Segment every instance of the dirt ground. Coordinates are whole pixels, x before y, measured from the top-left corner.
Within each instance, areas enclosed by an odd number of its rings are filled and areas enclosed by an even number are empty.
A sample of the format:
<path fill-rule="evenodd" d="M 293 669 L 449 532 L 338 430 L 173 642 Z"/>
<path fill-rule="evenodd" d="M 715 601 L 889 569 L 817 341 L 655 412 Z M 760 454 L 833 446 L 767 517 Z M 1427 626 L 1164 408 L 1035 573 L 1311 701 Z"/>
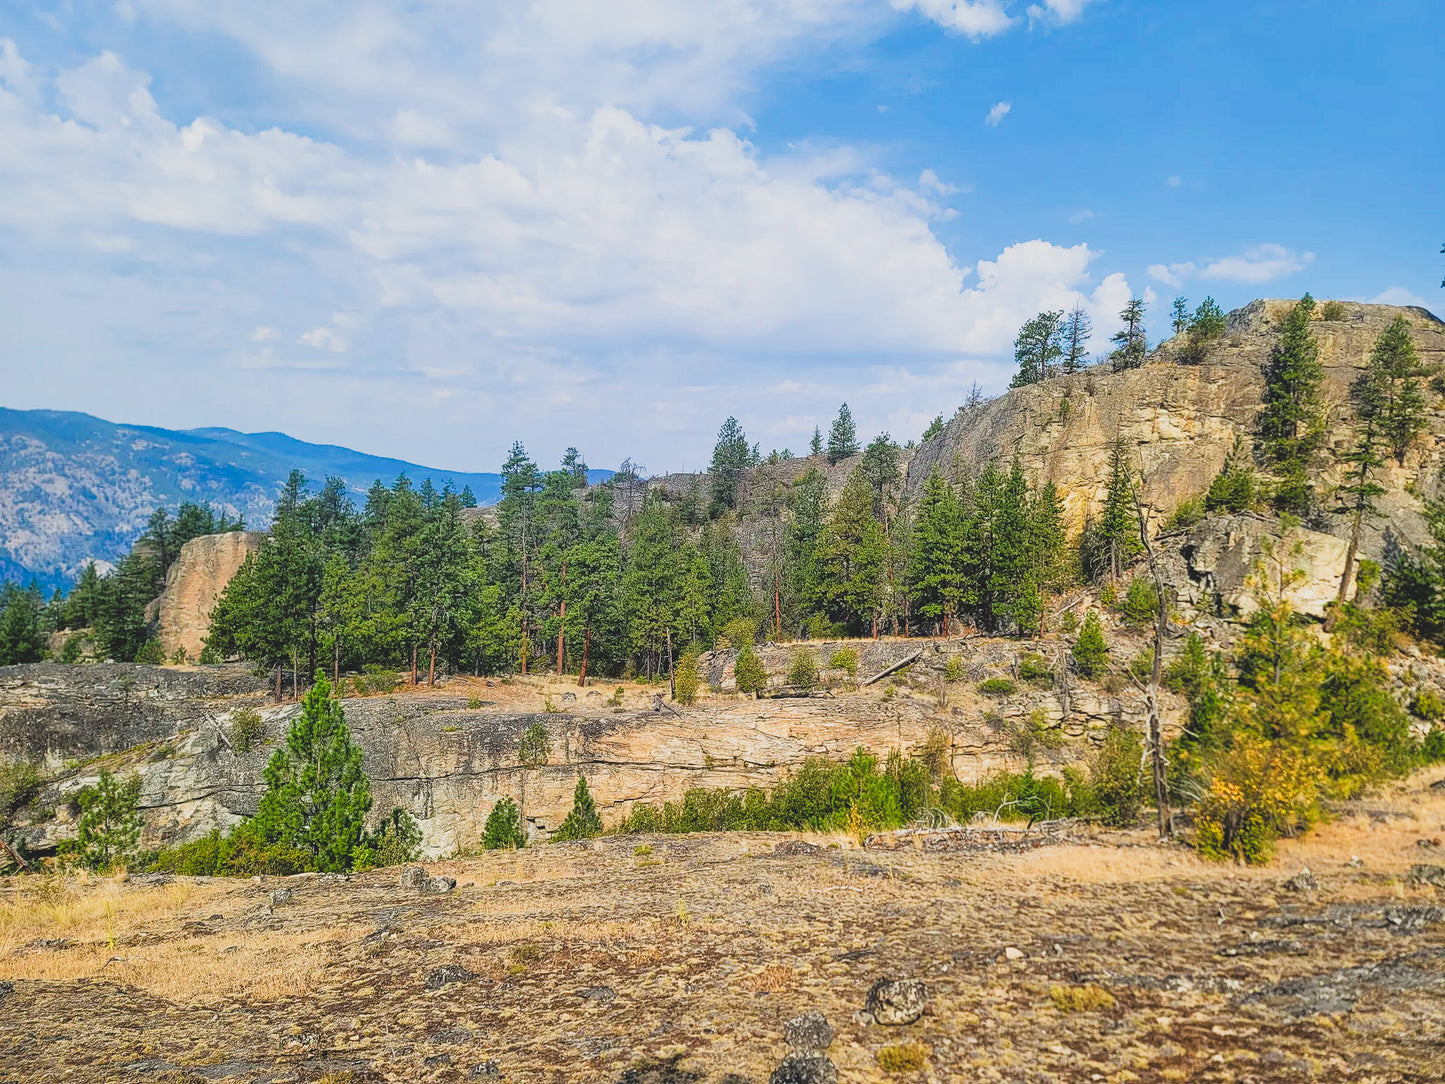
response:
<path fill-rule="evenodd" d="M 815 853 L 773 854 L 784 836 L 617 837 L 428 865 L 429 874 L 458 880 L 450 894 L 405 889 L 395 868 L 343 878 L 65 880 L 41 877 L 11 878 L 0 895 L 0 1082 L 63 1081 L 602 1081 L 629 1084 L 766 1081 L 785 1054 L 783 1022 L 809 1009 L 821 1010 L 837 1033 L 828 1052 L 842 1081 L 1420 1081 L 1445 1079 L 1445 904 L 1428 868 L 1445 864 L 1445 789 L 1430 789 L 1438 770 L 1355 806 L 1305 840 L 1285 842 L 1275 865 L 1257 870 L 1203 863 L 1182 847 L 1154 845 L 1145 833 L 1100 834 L 1014 856 L 862 849 L 846 838 L 810 837 Z M 887 1028 L 857 1016 L 878 977 L 914 977 L 928 984 L 927 1012 L 913 1024 Z M 1307 866 L 1319 887 L 1291 890 L 1284 883 Z M 891 1064 L 921 1059 L 922 1067 L 889 1073 L 879 1062 Z"/>

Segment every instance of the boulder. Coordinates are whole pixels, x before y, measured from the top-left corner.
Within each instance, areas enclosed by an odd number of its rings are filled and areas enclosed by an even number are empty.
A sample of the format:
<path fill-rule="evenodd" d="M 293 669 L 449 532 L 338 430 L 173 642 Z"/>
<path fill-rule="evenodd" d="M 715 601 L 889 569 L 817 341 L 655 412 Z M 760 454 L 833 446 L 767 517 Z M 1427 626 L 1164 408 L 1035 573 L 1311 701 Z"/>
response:
<path fill-rule="evenodd" d="M 431 970 L 426 974 L 425 985 L 426 990 L 435 990 L 452 983 L 471 981 L 476 978 L 476 974 L 461 965 L 453 963 L 442 965 Z"/>
<path fill-rule="evenodd" d="M 912 1023 L 922 1015 L 926 1004 L 927 988 L 921 980 L 901 978 L 897 979 L 884 978 L 875 982 L 868 992 L 865 1004 L 865 1010 L 877 1024 L 888 1026 L 898 1026 Z"/>
<path fill-rule="evenodd" d="M 769 1084 L 836 1084 L 839 1078 L 837 1070 L 833 1063 L 825 1056 L 810 1056 L 791 1054 L 784 1058 L 770 1077 Z"/>
<path fill-rule="evenodd" d="M 1305 868 L 1298 873 L 1284 881 L 1281 886 L 1284 890 L 1297 893 L 1318 891 L 1320 885 L 1309 869 Z"/>
<path fill-rule="evenodd" d="M 803 840 L 786 840 L 775 845 L 773 853 L 778 856 L 809 856 L 821 853 L 821 847 Z"/>
<path fill-rule="evenodd" d="M 787 1021 L 783 1029 L 784 1041 L 793 1053 L 801 1055 L 821 1055 L 833 1043 L 834 1031 L 822 1013 L 815 1009 L 804 1013 Z"/>

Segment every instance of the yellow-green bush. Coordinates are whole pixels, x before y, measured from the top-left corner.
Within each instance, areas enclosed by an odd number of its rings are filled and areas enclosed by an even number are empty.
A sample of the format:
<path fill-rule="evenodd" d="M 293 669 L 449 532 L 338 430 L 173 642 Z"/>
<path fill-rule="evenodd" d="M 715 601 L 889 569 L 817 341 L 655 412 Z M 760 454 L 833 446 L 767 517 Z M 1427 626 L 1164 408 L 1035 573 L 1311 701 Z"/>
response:
<path fill-rule="evenodd" d="M 839 648 L 833 652 L 829 660 L 830 668 L 844 670 L 852 679 L 857 677 L 859 665 L 859 657 L 857 651 L 851 648 Z"/>
<path fill-rule="evenodd" d="M 1209 786 L 1198 809 L 1196 845 L 1205 856 L 1257 864 L 1269 860 L 1279 836 L 1291 836 L 1313 824 L 1320 817 L 1319 796 L 1326 777 L 1321 765 L 1306 749 L 1288 742 L 1264 740 L 1247 734 L 1238 734 L 1231 748 L 1217 756 L 1211 765 Z"/>

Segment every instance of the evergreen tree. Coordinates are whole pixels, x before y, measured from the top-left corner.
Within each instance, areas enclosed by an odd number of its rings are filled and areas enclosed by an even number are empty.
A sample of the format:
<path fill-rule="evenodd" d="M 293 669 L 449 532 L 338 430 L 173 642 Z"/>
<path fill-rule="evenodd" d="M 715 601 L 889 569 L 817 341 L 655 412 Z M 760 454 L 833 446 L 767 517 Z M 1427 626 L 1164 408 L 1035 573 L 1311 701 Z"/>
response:
<path fill-rule="evenodd" d="M 486 850 L 509 849 L 521 849 L 525 847 L 526 837 L 517 805 L 510 797 L 502 797 L 494 806 L 485 823 L 483 839 L 483 846 Z"/>
<path fill-rule="evenodd" d="M 1288 313 L 1265 367 L 1264 408 L 1261 415 L 1260 431 L 1265 457 L 1280 479 L 1273 499 L 1277 510 L 1299 514 L 1307 513 L 1313 505 L 1313 488 L 1308 477 L 1308 467 L 1324 438 L 1324 421 L 1321 394 L 1323 367 L 1319 360 L 1319 343 L 1309 328 L 1315 304 L 1308 293 Z"/>
<path fill-rule="evenodd" d="M 670 515 L 659 494 L 651 493 L 645 498 L 643 510 L 637 521 L 623 586 L 624 605 L 628 616 L 633 647 L 641 652 L 649 674 L 660 672 L 669 633 L 678 629 L 683 581 L 686 569 Z"/>
<path fill-rule="evenodd" d="M 1347 502 L 1351 518 L 1351 531 L 1337 597 L 1337 604 L 1344 604 L 1353 573 L 1360 535 L 1365 516 L 1375 514 L 1375 500 L 1387 491 L 1373 479 L 1384 464 L 1380 453 L 1382 424 L 1385 420 L 1389 391 L 1389 380 L 1385 367 L 1372 356 L 1370 367 L 1352 383 L 1351 396 L 1358 422 L 1355 443 L 1340 457 L 1347 467 L 1346 476 L 1337 493 Z M 1337 609 L 1326 623 L 1331 629 L 1338 616 Z"/>
<path fill-rule="evenodd" d="M 1420 380 L 1429 370 L 1420 360 L 1411 336 L 1409 322 L 1402 316 L 1397 314 L 1373 345 L 1368 368 L 1379 390 L 1379 430 L 1385 446 L 1397 462 L 1402 462 L 1406 452 L 1425 427 L 1426 402 Z"/>
<path fill-rule="evenodd" d="M 1111 356 L 1115 371 L 1138 367 L 1142 364 L 1147 351 L 1147 344 L 1143 325 L 1145 301 L 1133 296 L 1118 316 L 1124 325 L 1110 339 L 1117 345 Z"/>
<path fill-rule="evenodd" d="M 1127 448 L 1122 438 L 1111 443 L 1110 466 L 1104 509 L 1097 523 L 1087 528 L 1081 543 L 1081 552 L 1086 572 L 1096 580 L 1106 578 L 1116 581 L 1144 550 L 1139 536 L 1133 477 L 1128 462 Z"/>
<path fill-rule="evenodd" d="M 553 841 L 568 841 L 592 838 L 601 834 L 603 827 L 592 796 L 589 791 L 585 777 L 580 775 L 575 789 L 573 807 L 553 837 Z"/>
<path fill-rule="evenodd" d="M 303 700 L 301 713 L 291 727 L 284 746 L 274 752 L 264 772 L 266 787 L 256 815 L 246 828 L 264 846 L 280 845 L 297 849 L 308 856 L 313 869 L 326 873 L 348 870 L 358 861 L 370 858 L 364 822 L 372 802 L 360 748 L 352 742 L 342 708 L 324 674 L 318 670 L 315 683 Z"/>
<path fill-rule="evenodd" d="M 823 453 L 823 443 L 820 430 L 816 425 L 814 432 L 810 441 L 810 455 L 815 456 Z"/>
<path fill-rule="evenodd" d="M 1190 318 L 1187 328 L 1186 340 L 1180 352 L 1180 360 L 1187 364 L 1200 364 L 1205 360 L 1212 345 L 1224 336 L 1227 329 L 1227 321 L 1225 315 L 1212 297 L 1207 296 Z"/>
<path fill-rule="evenodd" d="M 465 484 L 459 495 L 459 502 L 463 508 L 476 508 L 478 504 L 477 500 L 469 484 Z"/>
<path fill-rule="evenodd" d="M 1054 482 L 1049 481 L 1035 494 L 1030 510 L 1030 563 L 1039 588 L 1044 591 L 1054 592 L 1064 589 L 1074 576 L 1069 558 L 1062 505 Z"/>
<path fill-rule="evenodd" d="M 766 688 L 768 683 L 768 677 L 751 643 L 745 643 L 739 649 L 735 664 L 735 680 L 738 691 L 742 693 L 754 693 Z"/>
<path fill-rule="evenodd" d="M 0 587 L 0 665 L 8 665 L 38 662 L 47 654 L 46 640 L 41 627 L 41 616 L 44 605 L 37 586 L 25 591 L 14 584 L 7 583 Z"/>
<path fill-rule="evenodd" d="M 1088 343 L 1093 331 L 1092 322 L 1082 306 L 1076 305 L 1064 323 L 1061 335 L 1062 357 L 1061 367 L 1064 373 L 1072 373 L 1082 369 L 1087 358 Z"/>
<path fill-rule="evenodd" d="M 819 544 L 827 513 L 827 490 L 825 477 L 815 467 L 810 469 L 794 481 L 791 501 L 793 514 L 787 546 L 790 587 L 789 593 L 797 608 L 804 613 L 816 612 L 822 605 L 823 576 L 819 564 Z"/>
<path fill-rule="evenodd" d="M 992 581 L 990 591 L 996 616 L 1004 622 L 1012 622 L 1019 633 L 1037 625 L 1037 582 L 1031 559 L 1028 488 L 1019 457 L 1015 454 L 1010 471 L 999 490 L 994 519 Z"/>
<path fill-rule="evenodd" d="M 719 430 L 709 470 L 711 477 L 713 515 L 737 507 L 739 483 L 744 472 L 751 464 L 751 452 L 743 429 L 734 417 L 728 417 Z"/>
<path fill-rule="evenodd" d="M 569 446 L 565 451 L 561 461 L 561 469 L 569 478 L 574 488 L 585 488 L 588 484 L 589 469 L 585 459 L 576 447 Z"/>
<path fill-rule="evenodd" d="M 412 815 L 400 807 L 393 807 L 390 813 L 381 820 L 369 839 L 369 846 L 374 856 L 375 865 L 382 867 L 393 867 L 417 860 L 420 854 L 423 837 L 420 827 Z"/>
<path fill-rule="evenodd" d="M 924 444 L 943 433 L 945 426 L 944 416 L 940 412 L 929 424 L 925 429 L 920 439 L 920 444 Z"/>
<path fill-rule="evenodd" d="M 1174 334 L 1179 335 L 1189 327 L 1190 317 L 1187 298 L 1181 296 L 1175 298 L 1172 304 L 1172 315 L 1171 326 Z"/>
<path fill-rule="evenodd" d="M 894 495 L 894 488 L 901 479 L 899 464 L 901 450 L 885 431 L 870 442 L 864 451 L 861 467 L 873 492 L 873 514 L 881 523 L 886 522 L 888 507 Z"/>
<path fill-rule="evenodd" d="M 1062 311 L 1045 311 L 1026 322 L 1020 330 L 1014 342 L 1015 360 L 1019 369 L 1009 386 L 1019 387 L 1038 382 L 1049 377 L 1051 367 L 1064 353 L 1061 341 L 1064 331 Z"/>
<path fill-rule="evenodd" d="M 838 414 L 832 424 L 827 443 L 827 456 L 830 464 L 835 464 L 844 459 L 857 454 L 860 450 L 857 438 L 856 427 L 846 401 L 840 407 Z"/>
<path fill-rule="evenodd" d="M 101 579 L 95 562 L 90 560 L 67 596 L 64 611 L 64 628 L 91 628 L 97 624 L 102 590 Z"/>
<path fill-rule="evenodd" d="M 135 856 L 140 842 L 142 822 L 138 809 L 141 782 L 138 775 L 131 775 L 122 783 L 109 771 L 101 770 L 97 785 L 82 788 L 76 798 L 82 812 L 79 817 L 76 853 L 80 864 L 93 871 L 107 872 L 123 865 Z"/>
<path fill-rule="evenodd" d="M 1091 610 L 1086 617 L 1078 638 L 1072 649 L 1072 657 L 1076 671 L 1083 677 L 1094 680 L 1106 672 L 1108 664 L 1108 650 L 1097 613 Z"/>
<path fill-rule="evenodd" d="M 912 559 L 908 567 L 908 590 L 920 616 L 941 624 L 944 635 L 949 635 L 952 621 L 958 615 L 963 589 L 964 567 L 962 510 L 952 489 L 936 467 L 925 483 L 915 519 Z"/>
<path fill-rule="evenodd" d="M 887 557 L 886 539 L 872 509 L 872 489 L 860 465 L 852 472 L 819 538 L 818 559 L 821 575 L 821 598 L 828 616 L 845 624 L 856 634 L 869 629 L 875 631 L 883 596 L 883 578 Z"/>

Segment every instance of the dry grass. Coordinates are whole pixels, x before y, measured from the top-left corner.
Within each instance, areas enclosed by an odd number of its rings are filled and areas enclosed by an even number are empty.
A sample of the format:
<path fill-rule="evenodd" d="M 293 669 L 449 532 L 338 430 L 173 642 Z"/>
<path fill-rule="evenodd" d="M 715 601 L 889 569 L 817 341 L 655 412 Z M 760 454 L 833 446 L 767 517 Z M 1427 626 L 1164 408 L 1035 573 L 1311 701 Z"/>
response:
<path fill-rule="evenodd" d="M 1117 1002 L 1113 995 L 1096 984 L 1089 984 L 1081 986 L 1054 985 L 1049 992 L 1050 999 L 1060 1012 L 1080 1012 L 1109 1011 L 1115 1009 Z"/>
<path fill-rule="evenodd" d="M 141 925 L 175 920 L 182 915 L 192 915 L 205 894 L 193 883 L 174 883 L 143 892 L 126 889 L 117 877 L 101 879 L 54 874 L 20 878 L 16 895 L 0 904 L 0 955 L 26 941 L 43 937 L 65 937 L 77 940 L 109 940 L 132 932 Z"/>
<path fill-rule="evenodd" d="M 920 1042 L 892 1044 L 882 1047 L 877 1053 L 878 1066 L 886 1072 L 893 1073 L 916 1072 L 927 1068 L 928 1051 Z"/>
<path fill-rule="evenodd" d="M 744 988 L 753 993 L 769 992 L 774 993 L 785 991 L 796 985 L 798 980 L 798 972 L 792 967 L 777 963 L 769 963 L 743 981 Z"/>

